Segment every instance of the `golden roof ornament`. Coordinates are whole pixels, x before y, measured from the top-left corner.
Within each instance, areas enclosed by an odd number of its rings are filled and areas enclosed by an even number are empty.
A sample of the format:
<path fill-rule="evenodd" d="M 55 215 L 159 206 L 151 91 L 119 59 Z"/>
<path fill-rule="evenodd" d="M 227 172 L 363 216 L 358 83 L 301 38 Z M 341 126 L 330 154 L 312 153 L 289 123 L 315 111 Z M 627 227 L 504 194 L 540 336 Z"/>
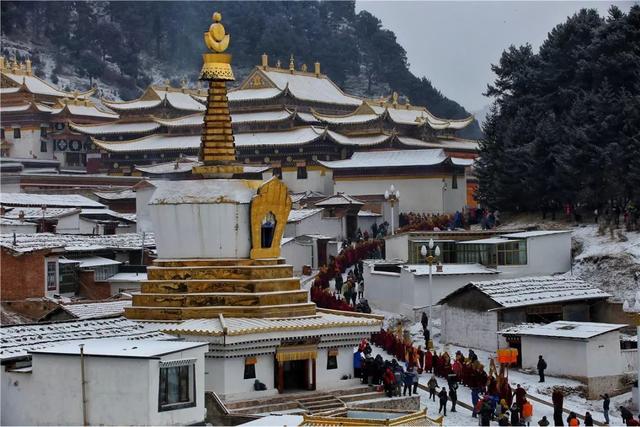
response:
<path fill-rule="evenodd" d="M 295 70 L 294 57 L 292 53 L 290 56 L 289 69 L 289 70 L 292 74 Z"/>
<path fill-rule="evenodd" d="M 307 70 L 307 65 L 303 63 L 301 66 L 301 71 L 303 72 L 307 72 L 308 68 Z"/>
<path fill-rule="evenodd" d="M 215 12 L 212 17 L 214 22 L 204 34 L 204 40 L 206 45 L 212 53 L 207 53 L 203 54 L 203 67 L 199 78 L 205 80 L 230 81 L 235 80 L 230 64 L 231 62 L 231 55 L 222 53 L 229 47 L 230 37 L 226 32 L 224 27 L 221 23 L 222 16 L 219 12 Z"/>
<path fill-rule="evenodd" d="M 205 43 L 210 50 L 217 53 L 222 53 L 229 47 L 230 37 L 227 33 L 226 35 L 224 26 L 220 23 L 222 16 L 219 12 L 215 12 L 212 17 L 214 23 L 210 26 L 209 31 L 204 33 L 204 37 Z"/>
<path fill-rule="evenodd" d="M 281 68 L 281 61 L 278 59 L 276 63 L 276 68 Z"/>
<path fill-rule="evenodd" d="M 398 94 L 395 90 L 392 95 L 392 102 L 394 106 L 397 105 L 398 101 Z"/>

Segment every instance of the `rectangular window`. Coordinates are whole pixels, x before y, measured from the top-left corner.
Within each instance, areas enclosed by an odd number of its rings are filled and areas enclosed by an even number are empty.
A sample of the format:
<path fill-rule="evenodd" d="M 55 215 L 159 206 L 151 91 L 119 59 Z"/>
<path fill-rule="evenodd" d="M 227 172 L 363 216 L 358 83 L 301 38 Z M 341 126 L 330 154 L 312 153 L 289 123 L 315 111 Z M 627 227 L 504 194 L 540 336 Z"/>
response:
<path fill-rule="evenodd" d="M 513 241 L 497 245 L 498 265 L 526 265 L 527 261 L 526 245 L 526 241 Z"/>
<path fill-rule="evenodd" d="M 189 365 L 160 367 L 159 396 L 159 411 L 166 411 L 196 406 L 195 395 L 195 364 L 187 364 Z"/>
<path fill-rule="evenodd" d="M 0 128 L 0 138 L 5 139 L 5 130 L 4 128 Z"/>
<path fill-rule="evenodd" d="M 40 149 L 41 152 L 47 152 L 47 142 L 43 140 L 41 140 L 41 144 Z"/>
<path fill-rule="evenodd" d="M 297 169 L 297 179 L 307 179 L 307 170 L 306 166 L 299 166 Z"/>
<path fill-rule="evenodd" d="M 454 174 L 452 177 L 452 189 L 457 189 L 458 187 L 457 179 L 457 175 Z"/>
<path fill-rule="evenodd" d="M 47 135 L 47 127 L 43 126 L 41 126 L 40 130 L 40 134 L 42 137 L 46 137 Z"/>
<path fill-rule="evenodd" d="M 337 359 L 338 351 L 337 349 L 331 349 L 328 351 L 327 366 L 327 370 L 337 369 L 338 367 Z"/>
<path fill-rule="evenodd" d="M 14 128 L 13 131 L 13 135 L 14 139 L 20 139 L 21 137 L 21 129 L 19 128 Z"/>
<path fill-rule="evenodd" d="M 47 261 L 47 268 L 46 281 L 47 291 L 57 291 L 57 261 Z"/>
<path fill-rule="evenodd" d="M 244 375 L 244 379 L 252 379 L 256 378 L 255 366 L 257 361 L 256 357 L 247 357 L 246 359 L 245 357 Z"/>

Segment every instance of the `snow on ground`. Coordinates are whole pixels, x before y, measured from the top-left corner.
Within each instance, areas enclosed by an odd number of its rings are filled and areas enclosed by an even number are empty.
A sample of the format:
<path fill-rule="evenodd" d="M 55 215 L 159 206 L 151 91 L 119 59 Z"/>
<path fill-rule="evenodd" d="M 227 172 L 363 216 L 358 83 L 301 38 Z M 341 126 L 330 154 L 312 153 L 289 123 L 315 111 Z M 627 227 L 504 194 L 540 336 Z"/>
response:
<path fill-rule="evenodd" d="M 583 384 L 577 381 L 558 377 L 546 376 L 544 384 L 539 383 L 537 373 L 530 373 L 512 369 L 509 373 L 509 381 L 513 390 L 519 383 L 531 395 L 551 403 L 552 386 L 560 386 L 576 390 L 576 394 L 565 394 L 564 407 L 582 416 L 589 410 L 596 421 L 604 422 L 602 411 L 602 400 L 587 400 L 578 394 L 580 389 Z M 447 403 L 447 416 L 444 420 L 444 425 L 470 425 L 477 424 L 476 420 L 471 417 L 471 411 L 459 406 L 456 413 L 449 413 L 451 402 Z M 432 325 L 433 343 L 439 353 L 445 350 L 452 356 L 459 350 L 467 356 L 469 349 L 452 345 L 443 346 L 440 342 L 439 319 L 435 318 Z M 631 392 L 611 398 L 611 409 L 610 414 L 612 425 L 621 425 L 622 421 L 619 415 L 619 405 L 629 406 L 631 398 Z M 545 416 L 553 423 L 553 407 L 532 401 L 534 409 L 532 425 L 537 425 L 537 421 Z M 421 322 L 405 322 L 414 344 L 424 347 Z M 419 390 L 422 404 L 427 407 L 429 417 L 437 418 L 439 405 L 437 401 L 433 402 L 428 399 L 428 393 Z M 471 405 L 471 390 L 461 385 L 458 390 L 458 400 Z M 496 355 L 489 352 L 474 349 L 480 361 L 485 367 L 489 367 L 489 358 Z M 395 325 L 400 315 L 381 311 L 374 308 L 374 313 L 385 315 L 386 324 Z M 394 357 L 374 345 L 373 350 L 374 355 L 381 354 L 383 358 L 390 360 Z M 420 384 L 426 385 L 432 374 L 422 373 L 419 379 Z M 439 386 L 447 386 L 446 380 L 442 378 L 437 378 Z"/>

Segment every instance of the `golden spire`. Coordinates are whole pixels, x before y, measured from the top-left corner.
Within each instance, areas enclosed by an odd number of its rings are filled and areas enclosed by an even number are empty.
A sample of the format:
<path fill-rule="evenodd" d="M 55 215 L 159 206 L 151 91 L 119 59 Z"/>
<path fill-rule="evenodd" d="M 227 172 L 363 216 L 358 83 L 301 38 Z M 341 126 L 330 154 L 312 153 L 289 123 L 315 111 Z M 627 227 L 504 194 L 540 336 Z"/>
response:
<path fill-rule="evenodd" d="M 278 59 L 276 63 L 276 68 L 279 68 L 277 69 L 281 68 L 281 61 Z"/>
<path fill-rule="evenodd" d="M 31 75 L 32 73 L 32 63 L 30 59 L 26 59 L 25 63 L 26 69 L 26 73 L 27 75 Z"/>
<path fill-rule="evenodd" d="M 211 52 L 203 54 L 203 65 L 200 76 L 200 80 L 208 81 L 207 107 L 204 118 L 199 157 L 204 165 L 193 168 L 193 173 L 200 174 L 207 177 L 230 177 L 235 173 L 240 173 L 244 170 L 241 165 L 236 165 L 235 147 L 227 96 L 226 82 L 235 80 L 231 66 L 231 54 L 223 53 L 229 45 L 230 37 L 220 22 L 222 18 L 221 14 L 217 12 L 213 14 L 213 23 L 204 35 L 205 44 Z"/>
<path fill-rule="evenodd" d="M 292 53 L 290 56 L 289 69 L 289 70 L 292 74 L 295 70 L 294 57 Z"/>
<path fill-rule="evenodd" d="M 208 31 L 204 33 L 204 37 L 205 43 L 210 50 L 217 53 L 222 53 L 228 48 L 230 40 L 230 36 L 225 33 L 225 28 L 220 22 L 222 18 L 221 14 L 219 12 L 215 12 L 212 17 L 214 23 L 210 27 Z"/>
<path fill-rule="evenodd" d="M 4 70 L 5 68 L 5 59 L 4 55 L 0 55 L 0 70 Z"/>
<path fill-rule="evenodd" d="M 262 68 L 266 70 L 268 67 L 268 55 L 265 53 L 263 53 L 261 57 L 261 64 Z"/>
<path fill-rule="evenodd" d="M 394 106 L 396 106 L 398 102 L 398 94 L 395 90 L 392 94 L 392 102 Z"/>
<path fill-rule="evenodd" d="M 301 66 L 301 71 L 303 72 L 307 72 L 307 65 L 303 63 Z"/>
<path fill-rule="evenodd" d="M 317 78 L 318 77 L 320 76 L 320 62 L 315 62 L 314 65 L 314 72 Z"/>

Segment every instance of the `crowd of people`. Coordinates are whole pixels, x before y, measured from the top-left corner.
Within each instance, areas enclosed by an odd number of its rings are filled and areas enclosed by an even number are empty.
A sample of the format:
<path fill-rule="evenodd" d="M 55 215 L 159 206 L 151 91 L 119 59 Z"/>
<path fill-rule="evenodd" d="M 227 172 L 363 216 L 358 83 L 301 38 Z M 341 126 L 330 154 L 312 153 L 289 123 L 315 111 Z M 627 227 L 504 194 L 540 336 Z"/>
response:
<path fill-rule="evenodd" d="M 455 413 L 458 399 L 458 390 L 461 385 L 470 389 L 470 397 L 472 408 L 472 417 L 478 419 L 478 425 L 488 426 L 492 421 L 504 426 L 530 426 L 534 416 L 534 407 L 527 397 L 526 391 L 519 383 L 514 390 L 510 385 L 504 365 L 497 367 L 495 361 L 490 359 L 488 371 L 471 348 L 466 356 L 457 350 L 452 358 L 447 351 L 438 352 L 434 349 L 414 346 L 412 341 L 398 329 L 389 328 L 373 335 L 371 342 L 392 356 L 393 360 L 385 360 L 379 355 L 372 357 L 370 344 L 363 341 L 353 359 L 359 361 L 359 376 L 370 385 L 382 384 L 387 397 L 416 394 L 421 374 L 429 376 L 426 386 L 430 399 L 439 404 L 439 414 L 447 415 L 447 403 L 451 402 L 450 411 Z M 553 421 L 544 416 L 537 421 L 538 426 L 561 425 L 578 426 L 581 422 L 577 414 L 572 411 L 565 420 L 563 412 L 564 394 L 560 388 L 554 387 L 552 396 L 554 410 Z M 627 425 L 640 425 L 626 408 L 621 407 L 620 411 L 623 419 Z M 609 395 L 603 395 L 605 423 L 609 424 Z M 594 425 L 592 414 L 585 412 L 582 422 L 585 426 Z M 544 371 L 547 363 L 540 357 L 539 369 L 540 381 L 544 381 Z M 448 385 L 440 387 L 437 377 L 445 379 Z M 429 331 L 425 323 L 423 318 L 424 331 Z"/>

